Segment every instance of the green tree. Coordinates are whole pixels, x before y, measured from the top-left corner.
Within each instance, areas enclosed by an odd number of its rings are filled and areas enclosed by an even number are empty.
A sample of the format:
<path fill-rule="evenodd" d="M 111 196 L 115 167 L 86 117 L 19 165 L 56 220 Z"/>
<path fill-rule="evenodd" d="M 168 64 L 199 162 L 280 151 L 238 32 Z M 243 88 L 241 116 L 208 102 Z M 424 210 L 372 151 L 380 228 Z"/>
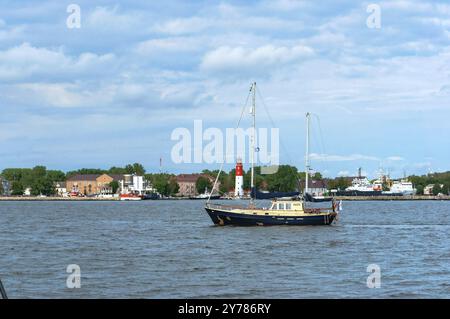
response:
<path fill-rule="evenodd" d="M 207 188 L 210 192 L 212 188 L 212 184 L 211 182 L 207 177 L 201 176 L 197 179 L 195 186 L 196 184 L 196 189 L 198 193 L 203 193 Z"/>
<path fill-rule="evenodd" d="M 434 184 L 433 189 L 432 188 L 433 195 L 437 195 L 442 192 L 442 189 L 440 184 L 439 183 L 435 183 L 437 184 Z"/>
<path fill-rule="evenodd" d="M 323 178 L 321 173 L 319 172 L 315 172 L 315 173 L 312 177 L 313 180 L 322 180 Z"/>
<path fill-rule="evenodd" d="M 66 175 L 64 172 L 57 170 L 47 170 L 47 176 L 54 182 L 65 181 L 66 179 Z"/>
<path fill-rule="evenodd" d="M 132 164 L 127 164 L 125 167 L 126 174 L 132 174 L 134 173 L 134 169 Z"/>
<path fill-rule="evenodd" d="M 167 190 L 169 195 L 172 196 L 176 195 L 179 191 L 179 185 L 176 180 L 175 178 L 170 178 L 169 182 L 168 183 Z"/>
<path fill-rule="evenodd" d="M 138 163 L 133 163 L 135 164 L 129 164 L 125 166 L 125 170 L 127 174 L 135 174 L 141 176 L 145 175 L 145 170 L 142 164 Z"/>
<path fill-rule="evenodd" d="M 116 194 L 118 189 L 119 189 L 120 186 L 118 181 L 114 180 L 110 182 L 109 185 L 111 187 L 113 195 L 114 194 Z"/>
<path fill-rule="evenodd" d="M 177 182 L 176 181 L 175 176 L 173 175 L 163 173 L 161 174 L 147 174 L 146 173 L 145 178 L 152 183 L 153 187 L 156 189 L 158 193 L 164 196 L 172 196 L 177 194 L 179 190 L 179 186 Z"/>
<path fill-rule="evenodd" d="M 450 184 L 449 183 L 445 183 L 442 188 L 441 190 L 442 194 L 447 195 L 449 195 Z"/>
<path fill-rule="evenodd" d="M 3 195 L 4 194 L 4 190 L 2 180 L 0 176 L 0 195 Z"/>
<path fill-rule="evenodd" d="M 423 195 L 424 193 L 424 186 L 420 184 L 418 185 L 416 185 L 416 194 L 419 195 Z"/>
<path fill-rule="evenodd" d="M 21 182 L 19 181 L 13 181 L 11 187 L 12 195 L 17 196 L 22 196 L 24 192 L 24 188 Z"/>
<path fill-rule="evenodd" d="M 84 168 L 73 171 L 70 171 L 66 173 L 67 178 L 68 178 L 74 175 L 80 174 L 84 175 L 85 174 L 103 174 L 107 173 L 107 171 L 102 169 L 88 168 Z"/>
<path fill-rule="evenodd" d="M 277 191 L 282 192 L 287 192 L 294 191 L 298 189 L 298 173 L 297 168 L 289 165 L 279 165 L 277 173 L 267 175 L 265 179 L 269 191 L 273 192 Z"/>
<path fill-rule="evenodd" d="M 142 164 L 138 163 L 134 163 L 133 166 L 134 173 L 137 175 L 142 176 L 145 174 L 145 169 Z"/>
<path fill-rule="evenodd" d="M 329 180 L 328 185 L 328 189 L 331 190 L 331 189 L 344 190 L 351 185 L 351 182 L 347 179 L 343 177 L 339 177 L 332 180 Z"/>
<path fill-rule="evenodd" d="M 31 195 L 35 196 L 42 195 L 50 196 L 55 194 L 56 190 L 54 186 L 54 182 L 47 176 L 43 176 L 34 180 L 31 186 Z"/>
<path fill-rule="evenodd" d="M 126 169 L 121 167 L 116 167 L 114 166 L 112 167 L 108 170 L 109 175 L 110 174 L 127 174 L 127 173 Z"/>

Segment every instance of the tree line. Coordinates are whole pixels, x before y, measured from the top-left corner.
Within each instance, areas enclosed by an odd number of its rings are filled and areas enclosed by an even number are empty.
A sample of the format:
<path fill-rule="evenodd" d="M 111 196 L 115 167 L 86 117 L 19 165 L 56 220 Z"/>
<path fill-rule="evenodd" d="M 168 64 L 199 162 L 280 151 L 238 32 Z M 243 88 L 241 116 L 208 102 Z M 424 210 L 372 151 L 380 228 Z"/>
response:
<path fill-rule="evenodd" d="M 102 169 L 86 168 L 70 171 L 66 173 L 60 170 L 49 170 L 44 166 L 39 165 L 32 168 L 7 168 L 3 170 L 0 176 L 10 183 L 11 193 L 12 195 L 17 196 L 23 195 L 26 189 L 30 188 L 30 194 L 34 196 L 44 195 L 48 196 L 55 195 L 56 193 L 55 183 L 65 181 L 70 177 L 77 174 L 130 174 L 143 175 L 145 174 L 145 170 L 142 164 L 138 163 L 129 164 L 124 167 L 112 167 L 107 170 Z M 119 186 L 117 182 L 112 182 L 113 191 L 117 190 Z M 0 186 L 0 195 L 4 192 L 3 186 Z"/>
<path fill-rule="evenodd" d="M 134 163 L 121 167 L 114 166 L 108 169 L 102 169 L 86 168 L 65 172 L 58 170 L 49 170 L 44 166 L 36 166 L 32 168 L 7 168 L 2 171 L 1 177 L 10 182 L 12 195 L 22 195 L 28 187 L 32 196 L 45 195 L 50 196 L 56 194 L 55 183 L 65 181 L 70 177 L 77 174 L 134 174 L 144 176 L 162 196 L 175 196 L 180 189 L 176 179 L 176 175 L 165 173 L 146 173 L 145 169 L 141 163 Z M 254 183 L 258 189 L 273 192 L 281 192 L 302 191 L 302 185 L 305 179 L 305 173 L 298 170 L 295 166 L 281 164 L 273 174 L 263 174 L 263 167 L 255 167 Z M 423 194 L 424 188 L 430 184 L 434 184 L 433 194 L 449 194 L 450 186 L 450 171 L 419 176 L 413 175 L 408 178 L 416 188 L 418 194 Z M 219 190 L 220 194 L 228 193 L 234 189 L 236 172 L 234 168 L 227 172 L 221 172 L 219 178 L 220 186 Z M 352 183 L 348 178 L 340 177 L 332 179 L 323 179 L 320 173 L 314 173 L 311 180 L 325 180 L 328 190 L 337 189 L 343 190 Z M 203 193 L 206 189 L 211 190 L 213 186 L 211 180 L 214 180 L 219 172 L 218 170 L 202 170 L 202 174 L 209 177 L 200 177 L 196 183 L 196 189 L 198 193 Z M 243 173 L 244 189 L 250 189 L 251 170 L 249 169 Z M 119 185 L 116 181 L 112 191 L 118 190 Z M 0 194 L 4 192 L 0 182 Z"/>
<path fill-rule="evenodd" d="M 409 179 L 417 189 L 417 194 L 422 195 L 426 186 L 429 185 L 434 185 L 432 189 L 433 195 L 443 194 L 448 195 L 450 190 L 450 171 L 446 172 L 436 173 L 418 176 L 414 175 L 409 177 Z"/>

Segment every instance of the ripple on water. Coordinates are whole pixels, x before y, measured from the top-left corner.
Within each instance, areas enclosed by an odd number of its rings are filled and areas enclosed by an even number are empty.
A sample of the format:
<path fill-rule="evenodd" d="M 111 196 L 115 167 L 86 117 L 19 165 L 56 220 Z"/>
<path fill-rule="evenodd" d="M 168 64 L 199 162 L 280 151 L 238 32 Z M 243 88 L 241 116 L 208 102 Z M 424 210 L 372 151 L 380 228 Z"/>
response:
<path fill-rule="evenodd" d="M 3 281 L 11 297 L 34 298 L 163 298 L 168 297 L 191 298 L 450 298 L 450 240 L 450 207 L 447 202 L 346 202 L 338 224 L 331 227 L 214 227 L 203 209 L 203 203 L 195 201 L 144 201 L 135 203 L 107 202 L 0 202 L 0 250 L 6 253 L 0 255 L 0 266 Z M 81 265 L 82 289 L 72 290 L 66 288 L 66 266 L 73 263 Z M 367 265 L 377 263 L 381 268 L 382 288 L 370 289 L 366 287 Z"/>

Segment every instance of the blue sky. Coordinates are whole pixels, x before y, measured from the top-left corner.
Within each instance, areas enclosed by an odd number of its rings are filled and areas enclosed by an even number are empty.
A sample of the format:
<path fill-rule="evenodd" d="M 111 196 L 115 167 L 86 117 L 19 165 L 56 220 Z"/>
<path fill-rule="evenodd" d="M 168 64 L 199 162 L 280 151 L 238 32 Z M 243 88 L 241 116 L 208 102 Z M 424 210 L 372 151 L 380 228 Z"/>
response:
<path fill-rule="evenodd" d="M 233 128 L 252 81 L 256 81 L 286 148 L 280 155 L 280 161 L 302 167 L 304 152 L 304 113 L 309 111 L 319 115 L 323 144 L 320 140 L 318 121 L 313 122 L 312 167 L 329 176 L 355 174 L 359 166 L 371 177 L 381 166 L 395 177 L 450 169 L 449 121 L 450 117 L 450 6 L 447 1 L 304 1 L 300 0 L 242 1 L 0 1 L 0 167 L 31 167 L 40 163 L 54 169 L 68 170 L 83 167 L 111 167 L 139 161 L 150 171 L 157 171 L 162 155 L 164 170 L 175 173 L 196 171 L 206 167 L 215 169 L 219 165 L 175 164 L 170 159 L 172 129 L 179 127 L 193 128 L 193 120 L 201 119 L 205 127 Z M 367 7 L 371 2 L 381 6 L 381 29 L 371 29 L 366 26 Z M 72 2 L 81 7 L 81 29 L 70 29 L 66 27 L 67 7 Z M 268 125 L 268 119 L 261 115 L 260 126 Z"/>

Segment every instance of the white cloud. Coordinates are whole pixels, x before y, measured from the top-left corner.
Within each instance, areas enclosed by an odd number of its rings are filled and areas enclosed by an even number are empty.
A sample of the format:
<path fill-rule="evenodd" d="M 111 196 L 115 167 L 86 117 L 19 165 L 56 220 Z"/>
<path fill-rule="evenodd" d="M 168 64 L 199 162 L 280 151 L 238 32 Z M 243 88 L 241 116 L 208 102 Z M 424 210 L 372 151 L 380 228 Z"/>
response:
<path fill-rule="evenodd" d="M 399 156 L 392 156 L 385 158 L 389 161 L 404 161 L 404 158 Z"/>
<path fill-rule="evenodd" d="M 168 53 L 190 53 L 197 52 L 204 49 L 202 47 L 205 39 L 200 38 L 184 37 L 169 37 L 167 38 L 150 39 L 138 43 L 134 50 L 137 53 L 141 55 L 147 55 L 157 56 L 164 55 Z"/>
<path fill-rule="evenodd" d="M 22 44 L 0 52 L 0 80 L 23 80 L 33 76 L 39 76 L 41 81 L 47 79 L 44 77 L 66 76 L 75 75 L 79 76 L 83 73 L 90 75 L 100 68 L 107 74 L 111 71 L 113 62 L 115 58 L 113 54 L 99 55 L 87 52 L 81 54 L 77 57 L 66 56 L 61 48 L 55 49 L 42 48 L 33 46 L 28 43 L 22 43 Z"/>
<path fill-rule="evenodd" d="M 152 29 L 157 32 L 164 33 L 172 35 L 179 35 L 192 33 L 199 32 L 208 28 L 211 24 L 210 20 L 198 17 L 192 17 L 188 18 L 182 18 L 170 20 L 163 23 L 156 24 Z"/>
<path fill-rule="evenodd" d="M 300 61 L 301 58 L 312 56 L 315 52 L 312 48 L 302 45 L 298 45 L 291 47 L 268 45 L 255 48 L 233 47 L 223 46 L 209 52 L 205 55 L 201 64 L 201 69 L 210 72 L 246 72 L 251 70 L 254 72 L 259 72 L 268 68 L 280 68 L 289 64 Z"/>
<path fill-rule="evenodd" d="M 86 13 L 86 28 L 94 29 L 97 31 L 122 32 L 141 32 L 146 30 L 142 28 L 145 20 L 140 12 L 126 12 L 117 5 L 110 7 L 99 6 Z M 85 13 L 82 7 L 82 19 Z M 82 20 L 82 29 L 83 27 L 84 20 Z"/>

